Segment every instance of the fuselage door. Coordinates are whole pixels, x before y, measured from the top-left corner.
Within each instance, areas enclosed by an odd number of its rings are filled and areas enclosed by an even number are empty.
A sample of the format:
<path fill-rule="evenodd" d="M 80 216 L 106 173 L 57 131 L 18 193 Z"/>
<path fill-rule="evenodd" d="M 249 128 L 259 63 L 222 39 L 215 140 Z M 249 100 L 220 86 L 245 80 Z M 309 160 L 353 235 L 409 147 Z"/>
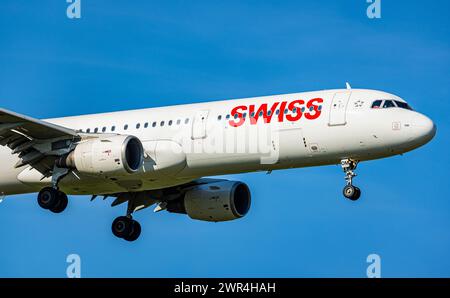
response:
<path fill-rule="evenodd" d="M 347 106 L 351 93 L 351 91 L 343 91 L 335 93 L 335 94 L 331 103 L 329 118 L 329 123 L 327 123 L 331 126 L 341 125 L 345 125 L 346 123 L 346 112 Z"/>
<path fill-rule="evenodd" d="M 192 139 L 201 139 L 206 138 L 206 125 L 209 112 L 208 110 L 201 110 L 203 111 L 198 111 L 195 116 L 192 126 Z"/>

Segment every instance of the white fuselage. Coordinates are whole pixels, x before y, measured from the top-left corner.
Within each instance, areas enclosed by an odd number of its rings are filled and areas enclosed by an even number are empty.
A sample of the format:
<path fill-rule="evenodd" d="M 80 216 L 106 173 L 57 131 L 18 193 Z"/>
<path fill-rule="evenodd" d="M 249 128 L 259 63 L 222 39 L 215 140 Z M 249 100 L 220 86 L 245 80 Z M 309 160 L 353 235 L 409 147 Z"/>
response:
<path fill-rule="evenodd" d="M 60 186 L 67 194 L 104 194 L 155 189 L 178 185 L 205 176 L 332 164 L 336 164 L 346 157 L 361 161 L 380 158 L 404 153 L 420 146 L 432 139 L 436 130 L 432 121 L 420 113 L 402 108 L 371 108 L 375 100 L 395 100 L 404 102 L 400 97 L 380 91 L 356 89 L 343 89 L 270 96 L 244 99 L 220 101 L 137 110 L 51 119 L 45 121 L 86 133 L 99 133 L 133 135 L 141 139 L 146 155 L 143 166 L 139 172 L 117 179 L 107 179 L 98 176 L 69 174 L 60 181 Z M 18 159 L 8 147 L 0 147 L 0 158 L 2 165 L 0 172 L 0 194 L 13 194 L 39 191 L 43 187 L 50 184 L 50 178 L 42 179 L 42 175 L 26 166 L 15 169 L 14 165 Z M 264 111 L 257 120 L 251 118 L 258 117 L 258 110 L 264 103 L 271 112 Z M 254 107 L 255 115 L 251 115 Z"/>

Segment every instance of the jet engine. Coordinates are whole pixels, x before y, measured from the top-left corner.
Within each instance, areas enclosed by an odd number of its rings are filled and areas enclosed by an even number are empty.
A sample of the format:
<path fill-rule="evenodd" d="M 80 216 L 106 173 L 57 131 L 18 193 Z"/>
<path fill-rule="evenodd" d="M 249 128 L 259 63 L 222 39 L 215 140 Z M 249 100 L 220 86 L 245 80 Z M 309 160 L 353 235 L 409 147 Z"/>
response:
<path fill-rule="evenodd" d="M 85 140 L 77 144 L 74 150 L 56 160 L 57 167 L 75 169 L 81 173 L 98 175 L 113 176 L 121 176 L 137 172 L 143 164 L 144 154 L 143 146 L 137 137 L 124 135 L 119 135 L 115 136 L 111 136 Z"/>
<path fill-rule="evenodd" d="M 248 213 L 251 203 L 251 195 L 248 186 L 244 183 L 236 181 L 220 181 L 196 186 L 196 187 L 185 192 L 184 196 L 168 202 L 166 208 L 168 212 L 187 214 L 190 218 L 199 220 L 216 222 L 232 220 L 240 218 L 244 216 Z"/>

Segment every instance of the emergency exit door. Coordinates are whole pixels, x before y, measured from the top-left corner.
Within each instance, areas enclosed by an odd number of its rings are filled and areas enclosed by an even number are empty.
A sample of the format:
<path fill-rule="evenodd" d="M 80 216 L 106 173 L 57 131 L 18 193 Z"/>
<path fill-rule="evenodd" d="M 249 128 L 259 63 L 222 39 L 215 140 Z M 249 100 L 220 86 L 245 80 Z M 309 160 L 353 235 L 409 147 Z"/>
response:
<path fill-rule="evenodd" d="M 192 126 L 192 139 L 201 139 L 206 138 L 206 125 L 209 112 L 208 110 L 201 110 L 203 111 L 198 111 L 195 116 L 194 119 Z"/>
<path fill-rule="evenodd" d="M 346 123 L 346 111 L 348 103 L 351 93 L 350 91 L 345 91 L 341 92 L 337 92 L 334 96 L 331 104 L 329 118 L 329 125 L 332 126 L 341 125 L 345 125 Z"/>

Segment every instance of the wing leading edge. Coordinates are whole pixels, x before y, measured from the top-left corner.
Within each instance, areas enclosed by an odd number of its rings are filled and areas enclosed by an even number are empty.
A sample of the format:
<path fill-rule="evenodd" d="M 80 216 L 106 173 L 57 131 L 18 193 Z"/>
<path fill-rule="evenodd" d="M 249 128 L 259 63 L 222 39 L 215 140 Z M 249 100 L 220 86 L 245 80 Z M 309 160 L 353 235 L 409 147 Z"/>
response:
<path fill-rule="evenodd" d="M 73 141 L 79 137 L 76 131 L 71 129 L 67 128 L 13 112 L 0 107 L 0 146 L 7 146 L 11 149 L 13 154 L 18 154 L 19 160 L 14 167 L 21 167 L 26 165 L 30 165 L 35 168 L 46 177 L 51 175 L 53 168 L 55 158 L 68 150 Z"/>

